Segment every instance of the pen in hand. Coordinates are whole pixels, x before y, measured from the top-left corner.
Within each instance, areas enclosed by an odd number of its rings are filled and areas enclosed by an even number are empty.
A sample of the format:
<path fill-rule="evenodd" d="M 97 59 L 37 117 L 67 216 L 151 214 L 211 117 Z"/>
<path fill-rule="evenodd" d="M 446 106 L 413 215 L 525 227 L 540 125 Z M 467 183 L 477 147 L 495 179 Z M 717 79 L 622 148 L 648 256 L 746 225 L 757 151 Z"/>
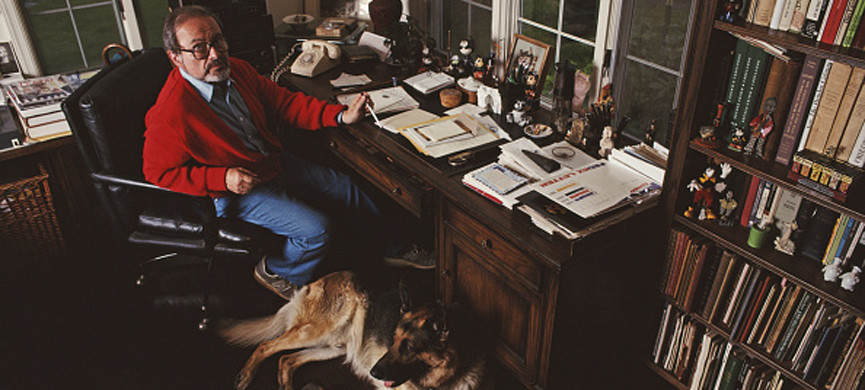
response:
<path fill-rule="evenodd" d="M 377 126 L 381 128 L 382 128 L 382 125 L 379 119 L 372 108 L 367 101 L 366 103 L 365 101 L 365 105 L 367 109 L 370 113 L 374 119 Z"/>

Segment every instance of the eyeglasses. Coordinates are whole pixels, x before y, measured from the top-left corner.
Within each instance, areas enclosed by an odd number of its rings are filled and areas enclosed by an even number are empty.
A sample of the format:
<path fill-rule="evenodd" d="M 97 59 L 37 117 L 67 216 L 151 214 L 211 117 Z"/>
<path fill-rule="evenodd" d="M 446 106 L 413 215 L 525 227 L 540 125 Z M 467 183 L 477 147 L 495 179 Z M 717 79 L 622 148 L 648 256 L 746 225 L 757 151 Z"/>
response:
<path fill-rule="evenodd" d="M 226 41 L 224 37 L 220 35 L 216 37 L 210 42 L 201 42 L 193 45 L 191 49 L 187 49 L 179 48 L 176 50 L 183 52 L 188 52 L 192 53 L 195 59 L 200 60 L 207 58 L 212 47 L 218 51 L 223 51 L 227 50 L 228 46 Z"/>

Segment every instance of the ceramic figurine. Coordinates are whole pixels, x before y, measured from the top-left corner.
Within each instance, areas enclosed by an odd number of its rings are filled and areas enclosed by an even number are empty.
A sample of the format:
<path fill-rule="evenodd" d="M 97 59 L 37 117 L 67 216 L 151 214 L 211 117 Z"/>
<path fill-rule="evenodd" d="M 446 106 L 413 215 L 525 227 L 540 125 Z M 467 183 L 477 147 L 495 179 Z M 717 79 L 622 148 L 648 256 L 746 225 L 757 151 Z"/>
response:
<path fill-rule="evenodd" d="M 734 197 L 733 191 L 728 189 L 725 193 L 725 197 L 719 200 L 719 212 L 720 218 L 719 225 L 724 226 L 733 226 L 733 211 L 737 208 L 738 204 Z"/>
<path fill-rule="evenodd" d="M 712 206 L 715 200 L 716 192 L 722 192 L 727 189 L 724 181 L 733 168 L 728 164 L 720 164 L 721 172 L 721 176 L 716 176 L 716 169 L 712 166 L 707 167 L 700 177 L 691 181 L 687 186 L 688 190 L 695 193 L 691 204 L 683 215 L 689 218 L 696 216 L 699 220 L 706 219 L 712 220 L 718 218 L 712 210 Z"/>
<path fill-rule="evenodd" d="M 656 119 L 653 119 L 650 124 L 649 128 L 646 131 L 644 135 L 643 143 L 647 145 L 651 146 L 654 144 L 654 140 L 656 135 Z"/>
<path fill-rule="evenodd" d="M 732 23 L 735 22 L 738 17 L 738 12 L 741 7 L 741 3 L 740 0 L 725 0 L 723 5 L 724 11 L 720 17 L 720 20 Z"/>
<path fill-rule="evenodd" d="M 611 152 L 614 147 L 613 134 L 613 130 L 612 126 L 604 126 L 602 133 L 602 137 L 599 142 L 600 147 L 598 153 L 602 158 L 606 158 Z"/>
<path fill-rule="evenodd" d="M 472 75 L 475 79 L 479 81 L 483 81 L 486 73 L 486 68 L 484 58 L 480 56 L 475 58 L 473 65 L 473 71 Z"/>
<path fill-rule="evenodd" d="M 774 98 L 769 98 L 764 103 L 761 113 L 749 122 L 750 134 L 748 141 L 744 148 L 745 155 L 753 155 L 762 158 L 767 137 L 773 129 L 774 125 L 773 115 L 777 106 L 777 100 Z"/>
<path fill-rule="evenodd" d="M 730 142 L 728 144 L 728 149 L 738 152 L 742 152 L 742 151 L 747 140 L 744 134 L 744 130 L 739 128 L 735 128 L 733 132 Z"/>
<path fill-rule="evenodd" d="M 508 123 L 514 123 L 522 127 L 530 123 L 532 118 L 526 114 L 527 106 L 525 100 L 517 100 L 514 104 L 514 109 L 506 115 L 506 119 Z"/>
<path fill-rule="evenodd" d="M 832 262 L 833 263 L 828 264 L 822 268 L 823 276 L 824 280 L 830 282 L 834 282 L 838 281 L 838 279 L 842 272 L 842 259 L 836 256 Z"/>
<path fill-rule="evenodd" d="M 841 287 L 849 291 L 853 291 L 855 286 L 859 281 L 859 274 L 861 273 L 861 269 L 857 266 L 854 266 L 851 270 L 845 273 L 840 276 L 841 282 Z"/>
<path fill-rule="evenodd" d="M 712 149 L 716 149 L 718 147 L 719 143 L 715 134 L 715 127 L 711 126 L 702 126 L 699 130 L 699 136 L 694 141 L 698 144 L 706 148 Z"/>
<path fill-rule="evenodd" d="M 795 250 L 795 242 L 791 238 L 794 231 L 798 229 L 798 225 L 795 220 L 790 222 L 786 222 L 782 225 L 781 234 L 775 238 L 774 243 L 775 249 L 778 251 L 788 255 L 793 255 Z"/>

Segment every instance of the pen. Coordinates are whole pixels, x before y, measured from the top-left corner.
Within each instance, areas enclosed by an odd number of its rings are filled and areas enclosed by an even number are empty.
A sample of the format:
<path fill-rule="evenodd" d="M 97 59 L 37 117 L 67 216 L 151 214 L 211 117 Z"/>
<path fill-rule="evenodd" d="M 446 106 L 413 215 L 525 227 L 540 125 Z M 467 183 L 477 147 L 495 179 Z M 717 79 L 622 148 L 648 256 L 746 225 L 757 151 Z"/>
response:
<path fill-rule="evenodd" d="M 374 119 L 377 126 L 378 126 L 381 128 L 383 127 L 379 119 L 372 108 L 370 106 L 368 102 L 366 102 L 365 105 L 367 109 L 370 113 Z"/>

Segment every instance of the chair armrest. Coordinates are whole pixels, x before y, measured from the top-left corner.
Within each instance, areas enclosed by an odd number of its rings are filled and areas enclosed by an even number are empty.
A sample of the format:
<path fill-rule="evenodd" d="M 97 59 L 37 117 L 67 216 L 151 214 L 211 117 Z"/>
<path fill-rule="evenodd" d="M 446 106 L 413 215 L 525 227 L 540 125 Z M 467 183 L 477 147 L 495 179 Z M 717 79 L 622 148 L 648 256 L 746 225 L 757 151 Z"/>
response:
<path fill-rule="evenodd" d="M 155 185 L 137 178 L 129 177 L 106 173 L 96 172 L 90 174 L 94 181 L 109 185 L 115 185 L 132 189 L 148 191 L 187 200 L 198 205 L 201 212 L 203 233 L 209 249 L 216 243 L 219 232 L 218 233 L 217 219 L 215 207 L 211 198 L 207 196 L 196 196 L 175 191 Z"/>

